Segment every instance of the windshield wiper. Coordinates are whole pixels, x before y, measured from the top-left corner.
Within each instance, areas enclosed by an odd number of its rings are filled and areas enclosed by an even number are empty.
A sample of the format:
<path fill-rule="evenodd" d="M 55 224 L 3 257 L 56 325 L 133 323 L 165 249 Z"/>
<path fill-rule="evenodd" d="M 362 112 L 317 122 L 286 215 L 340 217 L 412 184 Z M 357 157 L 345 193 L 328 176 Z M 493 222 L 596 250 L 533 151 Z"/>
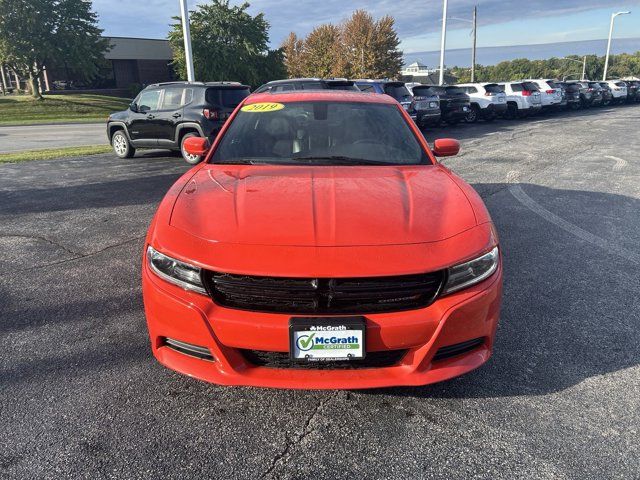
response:
<path fill-rule="evenodd" d="M 335 156 L 316 156 L 294 157 L 291 158 L 295 161 L 311 161 L 324 160 L 334 162 L 341 164 L 362 165 L 394 165 L 393 163 L 387 162 L 383 162 L 365 159 L 361 158 L 357 158 L 346 156 Z"/>

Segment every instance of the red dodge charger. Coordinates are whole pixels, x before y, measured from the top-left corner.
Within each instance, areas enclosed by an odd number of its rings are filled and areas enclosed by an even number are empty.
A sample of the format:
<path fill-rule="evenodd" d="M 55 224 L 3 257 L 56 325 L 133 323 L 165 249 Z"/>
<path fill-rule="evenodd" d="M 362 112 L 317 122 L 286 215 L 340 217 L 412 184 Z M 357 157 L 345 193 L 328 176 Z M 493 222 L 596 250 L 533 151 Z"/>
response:
<path fill-rule="evenodd" d="M 207 159 L 184 175 L 169 190 L 152 221 L 145 243 L 142 274 L 145 311 L 154 356 L 169 368 L 217 384 L 293 388 L 361 388 L 428 384 L 461 375 L 483 364 L 490 357 L 501 305 L 502 267 L 497 233 L 482 200 L 471 187 L 438 162 L 435 157 L 454 155 L 460 150 L 457 140 L 435 140 L 433 151 L 400 104 L 386 95 L 333 91 L 252 94 L 236 109 L 211 147 L 203 138 L 190 138 L 184 148 Z"/>

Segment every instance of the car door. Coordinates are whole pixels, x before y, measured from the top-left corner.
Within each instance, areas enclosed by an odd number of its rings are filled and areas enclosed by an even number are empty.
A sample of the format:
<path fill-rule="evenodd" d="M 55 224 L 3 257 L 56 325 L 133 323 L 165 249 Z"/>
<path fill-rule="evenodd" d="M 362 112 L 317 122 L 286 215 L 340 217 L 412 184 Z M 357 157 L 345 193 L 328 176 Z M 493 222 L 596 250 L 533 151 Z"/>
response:
<path fill-rule="evenodd" d="M 159 146 L 174 146 L 176 135 L 176 126 L 181 120 L 183 115 L 184 105 L 185 87 L 177 85 L 176 86 L 166 87 L 161 97 L 161 101 L 159 109 L 155 112 L 154 117 L 151 121 L 151 127 L 155 133 Z"/>
<path fill-rule="evenodd" d="M 153 121 L 158 110 L 160 103 L 162 93 L 161 89 L 151 89 L 143 91 L 135 101 L 136 107 L 136 112 L 132 112 L 129 128 L 130 138 L 135 141 L 142 141 L 145 143 L 152 143 L 157 139 L 156 132 L 156 127 Z"/>

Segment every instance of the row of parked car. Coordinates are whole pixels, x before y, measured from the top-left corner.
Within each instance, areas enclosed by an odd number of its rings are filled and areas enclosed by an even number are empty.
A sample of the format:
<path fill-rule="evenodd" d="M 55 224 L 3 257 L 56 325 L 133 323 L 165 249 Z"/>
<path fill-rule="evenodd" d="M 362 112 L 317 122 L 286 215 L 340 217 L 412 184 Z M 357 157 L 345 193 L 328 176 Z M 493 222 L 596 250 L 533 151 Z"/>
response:
<path fill-rule="evenodd" d="M 640 102 L 640 80 L 581 81 L 564 82 L 551 79 L 528 79 L 519 81 L 492 83 L 473 83 L 438 86 L 387 80 L 359 79 L 354 80 L 305 78 L 272 81 L 258 88 L 254 93 L 328 89 L 358 91 L 389 95 L 398 101 L 421 128 L 443 124 L 455 125 L 461 122 L 473 123 L 479 120 L 492 121 L 500 117 L 511 119 L 528 117 L 544 110 L 583 109 L 614 104 Z M 183 157 L 188 163 L 197 164 L 202 157 L 189 154 L 184 147 L 185 139 L 196 136 L 213 139 L 238 104 L 251 93 L 249 87 L 236 82 L 170 82 L 147 86 L 130 105 L 128 110 L 112 114 L 107 121 L 107 134 L 116 155 L 122 158 L 133 156 L 137 148 L 165 148 L 181 151 Z"/>

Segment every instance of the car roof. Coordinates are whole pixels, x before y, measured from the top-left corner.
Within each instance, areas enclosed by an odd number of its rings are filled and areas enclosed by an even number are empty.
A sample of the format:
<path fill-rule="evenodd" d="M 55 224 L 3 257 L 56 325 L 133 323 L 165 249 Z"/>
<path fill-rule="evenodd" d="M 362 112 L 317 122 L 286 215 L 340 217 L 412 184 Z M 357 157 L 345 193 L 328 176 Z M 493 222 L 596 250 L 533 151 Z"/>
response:
<path fill-rule="evenodd" d="M 308 91 L 269 92 L 257 93 L 247 97 L 245 104 L 249 104 L 265 102 L 282 103 L 309 101 L 326 101 L 349 102 L 387 104 L 397 104 L 396 100 L 389 96 L 360 92 L 341 90 L 310 90 Z"/>

